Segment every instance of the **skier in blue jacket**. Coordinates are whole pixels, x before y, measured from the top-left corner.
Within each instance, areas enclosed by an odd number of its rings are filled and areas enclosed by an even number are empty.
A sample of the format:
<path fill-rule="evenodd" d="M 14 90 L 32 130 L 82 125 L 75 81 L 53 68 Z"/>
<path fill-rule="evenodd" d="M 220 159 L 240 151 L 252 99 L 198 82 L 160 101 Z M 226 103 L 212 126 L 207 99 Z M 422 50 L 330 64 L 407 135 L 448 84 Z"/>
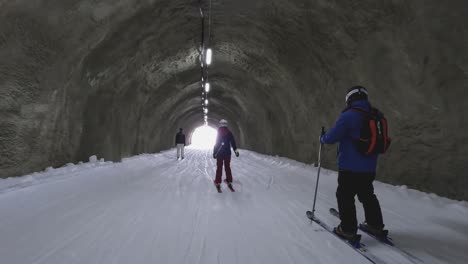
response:
<path fill-rule="evenodd" d="M 377 154 L 364 155 L 359 152 L 354 141 L 360 138 L 361 128 L 365 113 L 349 110 L 349 108 L 359 108 L 366 111 L 370 111 L 371 106 L 368 100 L 368 92 L 363 86 L 354 86 L 348 90 L 347 94 L 345 99 L 348 107 L 342 113 L 336 122 L 335 126 L 320 138 L 321 143 L 326 144 L 334 144 L 339 142 L 338 153 L 338 165 L 339 169 L 338 180 L 338 186 L 336 194 L 341 223 L 335 230 L 338 235 L 350 239 L 356 235 L 357 231 L 357 226 L 356 211 L 354 198 L 357 194 L 359 201 L 363 204 L 366 222 L 362 224 L 377 235 L 382 234 L 384 226 L 382 214 L 379 202 L 374 192 L 373 181 L 375 180 L 378 156 Z"/>

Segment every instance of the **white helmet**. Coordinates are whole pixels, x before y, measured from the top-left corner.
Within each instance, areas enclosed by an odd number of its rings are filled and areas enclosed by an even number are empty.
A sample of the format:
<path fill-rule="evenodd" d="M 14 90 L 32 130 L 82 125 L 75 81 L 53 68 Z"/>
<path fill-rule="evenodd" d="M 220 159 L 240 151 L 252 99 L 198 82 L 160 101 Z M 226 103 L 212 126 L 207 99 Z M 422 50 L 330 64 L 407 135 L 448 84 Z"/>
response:
<path fill-rule="evenodd" d="M 219 122 L 219 127 L 227 127 L 228 123 L 228 121 L 224 119 L 221 119 Z"/>

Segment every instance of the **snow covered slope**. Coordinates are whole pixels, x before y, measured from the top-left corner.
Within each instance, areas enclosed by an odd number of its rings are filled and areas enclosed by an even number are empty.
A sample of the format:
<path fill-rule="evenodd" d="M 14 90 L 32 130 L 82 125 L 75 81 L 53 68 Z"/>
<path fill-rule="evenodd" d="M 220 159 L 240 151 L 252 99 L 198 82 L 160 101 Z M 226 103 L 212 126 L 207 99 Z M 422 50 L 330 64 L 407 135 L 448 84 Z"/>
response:
<path fill-rule="evenodd" d="M 142 155 L 126 159 L 121 163 L 95 162 L 55 169 L 18 178 L 0 180 L 0 263 L 5 264 L 45 263 L 49 264 L 96 263 L 185 263 L 189 264 L 234 263 L 368 263 L 365 259 L 339 240 L 305 217 L 305 211 L 311 208 L 317 169 L 305 164 L 282 158 L 265 156 L 242 150 L 240 158 L 233 157 L 232 167 L 237 193 L 231 193 L 224 185 L 222 194 L 217 193 L 212 182 L 215 171 L 215 164 L 210 152 L 188 148 L 185 161 L 176 161 L 174 150 L 154 155 Z M 408 258 L 364 236 L 363 240 L 371 253 L 383 263 L 468 263 L 468 204 L 381 183 L 375 183 L 376 191 L 383 207 L 384 219 L 397 245 L 416 257 Z M 323 170 L 320 183 L 316 215 L 335 226 L 339 221 L 328 213 L 328 207 L 335 207 L 336 172 Z M 360 220 L 363 214 L 358 205 Z"/>

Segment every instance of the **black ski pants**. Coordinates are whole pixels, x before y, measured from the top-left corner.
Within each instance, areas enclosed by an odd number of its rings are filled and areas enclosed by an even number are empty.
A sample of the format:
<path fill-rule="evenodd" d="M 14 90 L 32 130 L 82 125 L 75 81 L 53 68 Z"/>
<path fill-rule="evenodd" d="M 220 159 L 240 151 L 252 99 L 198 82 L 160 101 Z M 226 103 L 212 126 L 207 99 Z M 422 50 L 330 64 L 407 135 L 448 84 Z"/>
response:
<path fill-rule="evenodd" d="M 338 186 L 336 194 L 340 216 L 342 230 L 346 232 L 353 233 L 357 233 L 357 224 L 355 202 L 354 198 L 357 194 L 359 200 L 363 205 L 365 213 L 365 219 L 368 225 L 379 229 L 384 227 L 381 209 L 378 199 L 374 193 L 373 182 L 375 179 L 375 173 L 359 173 L 347 171 L 339 171 L 338 180 Z"/>

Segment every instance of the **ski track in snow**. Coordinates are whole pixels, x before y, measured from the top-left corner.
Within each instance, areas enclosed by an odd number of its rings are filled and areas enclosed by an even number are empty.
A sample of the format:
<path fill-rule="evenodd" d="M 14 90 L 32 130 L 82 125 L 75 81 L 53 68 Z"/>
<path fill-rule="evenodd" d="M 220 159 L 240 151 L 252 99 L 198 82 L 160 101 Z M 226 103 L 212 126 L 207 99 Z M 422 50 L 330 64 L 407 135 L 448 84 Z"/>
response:
<path fill-rule="evenodd" d="M 365 263 L 369 262 L 331 234 L 306 218 L 305 211 L 311 209 L 317 170 L 312 166 L 284 158 L 261 155 L 254 152 L 242 150 L 240 158 L 232 157 L 235 194 L 222 184 L 223 194 L 218 194 L 213 184 L 216 162 L 211 157 L 211 151 L 195 149 L 188 147 L 185 160 L 175 160 L 175 149 L 157 154 L 146 154 L 124 159 L 122 163 L 98 162 L 73 165 L 15 178 L 0 180 L 0 262 L 5 264 L 112 263 L 194 263 L 198 264 L 231 263 Z M 418 259 L 411 258 L 364 235 L 362 242 L 366 244 L 370 253 L 381 263 L 467 263 L 468 233 L 468 203 L 443 198 L 409 189 L 376 182 L 375 188 L 383 209 L 384 220 L 396 245 Z M 337 174 L 324 168 L 321 175 L 315 215 L 330 225 L 337 225 L 339 220 L 328 214 L 328 209 L 336 206 L 335 194 Z M 360 203 L 356 201 L 359 220 L 363 221 L 363 212 Z"/>

